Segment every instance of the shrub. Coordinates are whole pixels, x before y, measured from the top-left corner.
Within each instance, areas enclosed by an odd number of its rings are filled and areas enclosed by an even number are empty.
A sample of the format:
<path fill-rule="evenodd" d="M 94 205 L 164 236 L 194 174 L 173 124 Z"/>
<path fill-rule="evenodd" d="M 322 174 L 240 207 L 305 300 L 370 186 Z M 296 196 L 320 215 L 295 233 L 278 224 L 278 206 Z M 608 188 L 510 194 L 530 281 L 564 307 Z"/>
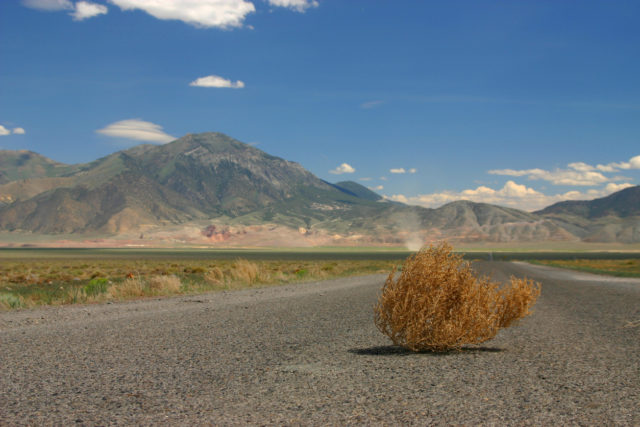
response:
<path fill-rule="evenodd" d="M 262 273 L 259 265 L 255 263 L 249 261 L 245 259 L 238 259 L 233 263 L 232 270 L 232 275 L 235 279 L 247 284 L 252 284 L 256 283 L 261 280 Z"/>
<path fill-rule="evenodd" d="M 208 283 L 218 285 L 216 284 L 220 284 L 224 282 L 224 273 L 219 267 L 215 266 L 211 268 L 204 274 L 204 280 Z"/>
<path fill-rule="evenodd" d="M 0 308 L 6 308 L 4 309 L 15 308 L 20 308 L 25 306 L 24 300 L 22 296 L 11 294 L 13 293 L 0 293 Z"/>
<path fill-rule="evenodd" d="M 177 276 L 173 275 L 156 275 L 148 278 L 148 287 L 153 291 L 163 294 L 167 294 L 177 293 L 181 290 L 182 284 L 180 280 Z"/>
<path fill-rule="evenodd" d="M 108 292 L 111 297 L 118 298 L 137 297 L 145 295 L 145 287 L 143 281 L 138 277 L 131 277 L 129 278 L 125 278 L 121 283 L 115 283 L 108 288 Z"/>
<path fill-rule="evenodd" d="M 495 337 L 499 329 L 512 325 L 515 321 L 528 315 L 540 292 L 541 285 L 526 279 L 511 278 L 511 285 L 502 287 L 486 278 L 478 278 L 473 272 L 469 263 L 463 261 L 460 255 L 453 254 L 450 244 L 444 243 L 436 247 L 431 246 L 408 258 L 397 278 L 395 269 L 389 274 L 375 309 L 375 323 L 380 331 L 390 337 L 394 344 L 416 351 L 428 350 L 438 352 L 459 349 L 464 345 L 481 343 Z"/>
<path fill-rule="evenodd" d="M 88 284 L 84 286 L 84 293 L 89 297 L 97 296 L 106 292 L 108 287 L 109 281 L 105 278 L 95 278 L 90 280 Z"/>

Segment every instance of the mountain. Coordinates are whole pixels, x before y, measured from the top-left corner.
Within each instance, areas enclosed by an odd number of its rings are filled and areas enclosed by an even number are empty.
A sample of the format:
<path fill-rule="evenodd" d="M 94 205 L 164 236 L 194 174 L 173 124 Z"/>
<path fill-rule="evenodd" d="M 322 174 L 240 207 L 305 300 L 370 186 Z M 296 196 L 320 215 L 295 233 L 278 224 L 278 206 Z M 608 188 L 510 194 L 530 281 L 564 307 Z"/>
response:
<path fill-rule="evenodd" d="M 51 165 L 49 169 L 42 167 L 18 185 L 15 180 L 0 186 L 0 197 L 11 202 L 0 210 L 0 228 L 7 230 L 26 230 L 39 233 L 77 233 L 98 232 L 117 233 L 143 227 L 183 223 L 195 220 L 221 217 L 232 219 L 248 215 L 281 216 L 280 222 L 293 221 L 294 225 L 309 226 L 312 219 L 323 220 L 328 216 L 321 213 L 356 206 L 365 210 L 375 204 L 369 190 L 352 182 L 341 187 L 322 181 L 296 163 L 272 156 L 256 148 L 219 133 L 188 135 L 163 146 L 143 145 L 110 155 L 87 164 L 62 167 L 41 156 L 37 158 L 39 164 Z M 7 176 L 15 177 L 14 168 L 7 168 Z M 60 169 L 59 177 L 47 171 Z"/>
<path fill-rule="evenodd" d="M 631 243 L 640 242 L 640 186 L 634 186 L 622 190 L 605 197 L 587 201 L 569 201 L 559 202 L 534 213 L 551 220 L 582 240 L 592 242 L 614 242 Z"/>
<path fill-rule="evenodd" d="M 333 184 L 334 187 L 346 193 L 359 198 L 372 201 L 377 201 L 382 200 L 382 196 L 359 184 L 352 181 L 344 181 Z"/>
<path fill-rule="evenodd" d="M 269 154 L 220 133 L 204 133 L 185 136 L 165 145 L 140 145 L 84 164 L 64 165 L 33 152 L 0 152 L 0 230 L 5 232 L 67 235 L 134 236 L 155 241 L 204 243 L 221 242 L 250 245 L 387 244 L 419 245 L 432 240 L 512 242 L 562 240 L 640 241 L 636 224 L 638 192 L 624 190 L 600 201 L 584 202 L 565 202 L 535 213 L 468 201 L 453 202 L 434 210 L 391 202 L 365 187 L 352 181 L 329 183 L 318 178 L 298 164 Z"/>
<path fill-rule="evenodd" d="M 12 151 L 10 150 L 0 150 L 0 184 L 18 180 L 23 180 L 35 178 L 60 176 L 69 172 L 71 168 L 67 165 L 59 163 L 37 153 L 25 150 Z"/>
<path fill-rule="evenodd" d="M 634 186 L 622 190 L 605 197 L 587 201 L 567 201 L 559 202 L 537 212 L 537 214 L 551 216 L 556 216 L 567 215 L 581 217 L 589 219 L 595 219 L 610 216 L 623 218 L 635 216 L 640 216 L 640 186 Z"/>

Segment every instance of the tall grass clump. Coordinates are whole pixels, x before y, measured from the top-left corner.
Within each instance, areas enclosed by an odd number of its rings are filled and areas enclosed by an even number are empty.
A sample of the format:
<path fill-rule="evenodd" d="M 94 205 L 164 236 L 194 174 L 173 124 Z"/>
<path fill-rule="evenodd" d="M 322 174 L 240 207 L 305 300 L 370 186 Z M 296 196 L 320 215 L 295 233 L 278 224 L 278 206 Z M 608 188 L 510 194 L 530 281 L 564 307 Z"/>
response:
<path fill-rule="evenodd" d="M 139 276 L 135 276 L 113 284 L 108 288 L 107 292 L 109 297 L 117 299 L 155 295 L 167 295 L 179 293 L 182 289 L 182 284 L 180 278 L 174 275 L 155 275 L 145 279 Z"/>
<path fill-rule="evenodd" d="M 495 337 L 499 329 L 510 326 L 519 319 L 527 316 L 540 293 L 541 285 L 529 280 L 512 277 L 510 286 L 501 287 L 487 278 L 480 278 L 475 275 L 469 263 L 462 260 L 462 256 L 453 254 L 451 245 L 444 243 L 436 247 L 431 246 L 406 259 L 397 278 L 395 269 L 389 274 L 375 309 L 375 324 L 381 332 L 390 337 L 394 344 L 416 351 L 429 351 L 440 352 L 458 349 L 465 345 L 481 343 Z"/>
<path fill-rule="evenodd" d="M 87 285 L 85 285 L 83 289 L 85 294 L 89 297 L 94 297 L 106 293 L 109 285 L 109 279 L 96 277 L 90 280 Z"/>
<path fill-rule="evenodd" d="M 238 259 L 233 263 L 231 273 L 233 278 L 244 283 L 249 284 L 254 284 L 261 281 L 264 281 L 265 277 L 265 273 L 257 263 L 251 262 L 245 259 Z"/>
<path fill-rule="evenodd" d="M 0 309 L 11 309 L 20 308 L 25 306 L 25 302 L 23 296 L 15 295 L 11 293 L 0 293 Z"/>
<path fill-rule="evenodd" d="M 135 276 L 124 279 L 122 282 L 112 284 L 108 289 L 109 297 L 118 299 L 145 296 L 145 284 L 139 276 Z"/>
<path fill-rule="evenodd" d="M 175 275 L 156 275 L 151 277 L 147 281 L 147 285 L 152 293 L 167 294 L 173 294 L 181 292 L 182 284 L 180 278 Z"/>

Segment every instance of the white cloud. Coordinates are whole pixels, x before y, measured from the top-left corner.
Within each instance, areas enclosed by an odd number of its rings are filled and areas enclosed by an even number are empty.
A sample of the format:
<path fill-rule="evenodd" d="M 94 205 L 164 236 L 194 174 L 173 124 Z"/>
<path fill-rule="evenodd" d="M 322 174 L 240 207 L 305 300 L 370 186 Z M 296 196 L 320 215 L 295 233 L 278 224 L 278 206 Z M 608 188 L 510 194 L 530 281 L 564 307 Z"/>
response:
<path fill-rule="evenodd" d="M 5 136 L 10 134 L 11 132 L 10 130 L 5 128 L 4 126 L 0 125 L 0 136 Z"/>
<path fill-rule="evenodd" d="M 597 168 L 601 170 L 614 168 L 614 172 L 617 169 L 621 170 L 636 169 L 640 169 L 640 155 L 633 157 L 628 161 L 626 162 L 615 163 L 611 163 L 607 165 L 598 165 Z"/>
<path fill-rule="evenodd" d="M 301 12 L 305 12 L 309 8 L 314 7 L 318 7 L 319 3 L 315 0 L 268 0 L 268 3 L 273 6 L 284 7 Z"/>
<path fill-rule="evenodd" d="M 402 174 L 406 173 L 405 169 L 403 168 L 393 168 L 389 170 L 390 173 L 395 174 Z"/>
<path fill-rule="evenodd" d="M 557 169 L 554 171 L 548 171 L 540 168 L 521 170 L 507 169 L 492 170 L 488 171 L 489 174 L 498 175 L 503 175 L 517 177 L 525 176 L 531 180 L 543 180 L 548 181 L 556 185 L 567 185 L 594 186 L 613 181 L 620 180 L 626 180 L 629 178 L 619 177 L 607 177 L 602 173 L 612 173 L 632 169 L 640 169 L 640 154 L 624 162 L 614 162 L 604 165 L 600 164 L 593 166 L 583 162 L 575 162 L 567 164 L 567 169 Z"/>
<path fill-rule="evenodd" d="M 73 3 L 69 0 L 22 0 L 23 5 L 29 8 L 46 11 L 51 11 L 70 10 L 74 8 Z"/>
<path fill-rule="evenodd" d="M 417 171 L 417 169 L 415 168 L 410 168 L 408 172 L 411 174 L 415 174 Z"/>
<path fill-rule="evenodd" d="M 346 163 L 342 163 L 342 164 L 334 169 L 329 171 L 329 173 L 335 174 L 354 173 L 355 169 L 350 165 Z"/>
<path fill-rule="evenodd" d="M 594 167 L 585 163 L 581 162 L 573 162 L 575 163 L 570 163 L 569 162 L 568 167 L 574 170 L 581 172 L 588 172 L 593 171 L 596 169 Z"/>
<path fill-rule="evenodd" d="M 447 203 L 460 200 L 468 200 L 479 203 L 487 203 L 531 211 L 538 210 L 560 201 L 571 200 L 588 200 L 605 196 L 633 185 L 628 183 L 618 184 L 610 183 L 601 189 L 591 189 L 585 192 L 571 191 L 554 195 L 547 195 L 510 180 L 500 189 L 495 189 L 485 186 L 480 186 L 474 189 L 469 189 L 458 192 L 454 191 L 446 191 L 409 197 L 399 194 L 384 197 L 391 200 L 413 205 L 417 205 L 429 208 L 435 208 Z"/>
<path fill-rule="evenodd" d="M 96 131 L 98 133 L 112 137 L 130 139 L 160 144 L 171 142 L 177 138 L 165 133 L 160 125 L 138 119 L 129 119 L 112 123 L 104 128 Z"/>
<path fill-rule="evenodd" d="M 548 171 L 536 168 L 537 169 L 517 170 L 510 169 L 494 170 L 487 171 L 489 174 L 498 175 L 503 175 L 517 177 L 526 176 L 531 180 L 543 180 L 548 181 L 556 185 L 567 185 L 590 186 L 597 185 L 608 182 L 612 179 L 605 176 L 600 172 L 592 171 L 578 170 L 574 169 L 570 170 L 566 170 L 558 169 L 554 171 Z"/>
<path fill-rule="evenodd" d="M 201 87 L 226 88 L 231 88 L 238 89 L 246 87 L 243 81 L 238 80 L 234 82 L 219 76 L 213 75 L 208 75 L 210 76 L 201 77 L 191 82 L 189 86 Z"/>
<path fill-rule="evenodd" d="M 142 10 L 158 19 L 165 20 L 180 20 L 188 24 L 199 27 L 207 27 L 228 28 L 241 27 L 246 16 L 256 10 L 252 2 L 244 0 L 174 0 L 170 1 L 156 0 L 109 0 L 123 10 Z"/>
<path fill-rule="evenodd" d="M 369 187 L 367 187 L 371 190 L 378 191 L 380 191 L 384 189 L 384 186 L 382 185 L 377 185 L 379 186 Z"/>
<path fill-rule="evenodd" d="M 108 10 L 106 6 L 94 3 L 90 3 L 85 1 L 80 1 L 75 4 L 75 8 L 74 12 L 70 14 L 74 20 L 79 21 L 103 14 L 107 14 Z"/>
<path fill-rule="evenodd" d="M 609 193 L 613 193 L 622 190 L 626 188 L 633 187 L 634 185 L 630 183 L 624 183 L 620 184 L 612 183 L 608 183 L 605 188 L 605 192 Z"/>
<path fill-rule="evenodd" d="M 23 128 L 19 127 L 15 127 L 17 128 L 13 128 L 12 133 L 15 134 L 25 134 L 26 132 Z"/>
<path fill-rule="evenodd" d="M 365 109 L 370 109 L 378 107 L 385 103 L 381 100 L 374 100 L 372 101 L 365 102 L 361 104 L 360 103 L 360 108 Z"/>

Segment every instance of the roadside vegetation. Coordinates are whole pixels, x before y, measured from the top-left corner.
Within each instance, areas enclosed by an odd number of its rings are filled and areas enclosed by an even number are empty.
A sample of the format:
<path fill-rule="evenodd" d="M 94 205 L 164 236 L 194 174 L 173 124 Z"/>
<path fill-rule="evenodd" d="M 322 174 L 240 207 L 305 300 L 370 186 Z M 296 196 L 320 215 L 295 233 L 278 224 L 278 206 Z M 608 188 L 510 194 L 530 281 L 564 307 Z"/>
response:
<path fill-rule="evenodd" d="M 529 263 L 570 269 L 585 272 L 622 277 L 640 277 L 640 259 L 576 259 L 572 260 L 529 260 Z"/>
<path fill-rule="evenodd" d="M 320 280 L 349 276 L 379 273 L 388 273 L 398 261 L 392 260 L 249 260 L 240 258 L 223 260 L 191 259 L 185 257 L 169 258 L 165 257 L 156 259 L 147 257 L 123 259 L 68 257 L 58 259 L 47 258 L 4 259 L 0 264 L 0 309 L 9 309 L 47 305 L 102 302 L 156 296 L 199 293 Z"/>

